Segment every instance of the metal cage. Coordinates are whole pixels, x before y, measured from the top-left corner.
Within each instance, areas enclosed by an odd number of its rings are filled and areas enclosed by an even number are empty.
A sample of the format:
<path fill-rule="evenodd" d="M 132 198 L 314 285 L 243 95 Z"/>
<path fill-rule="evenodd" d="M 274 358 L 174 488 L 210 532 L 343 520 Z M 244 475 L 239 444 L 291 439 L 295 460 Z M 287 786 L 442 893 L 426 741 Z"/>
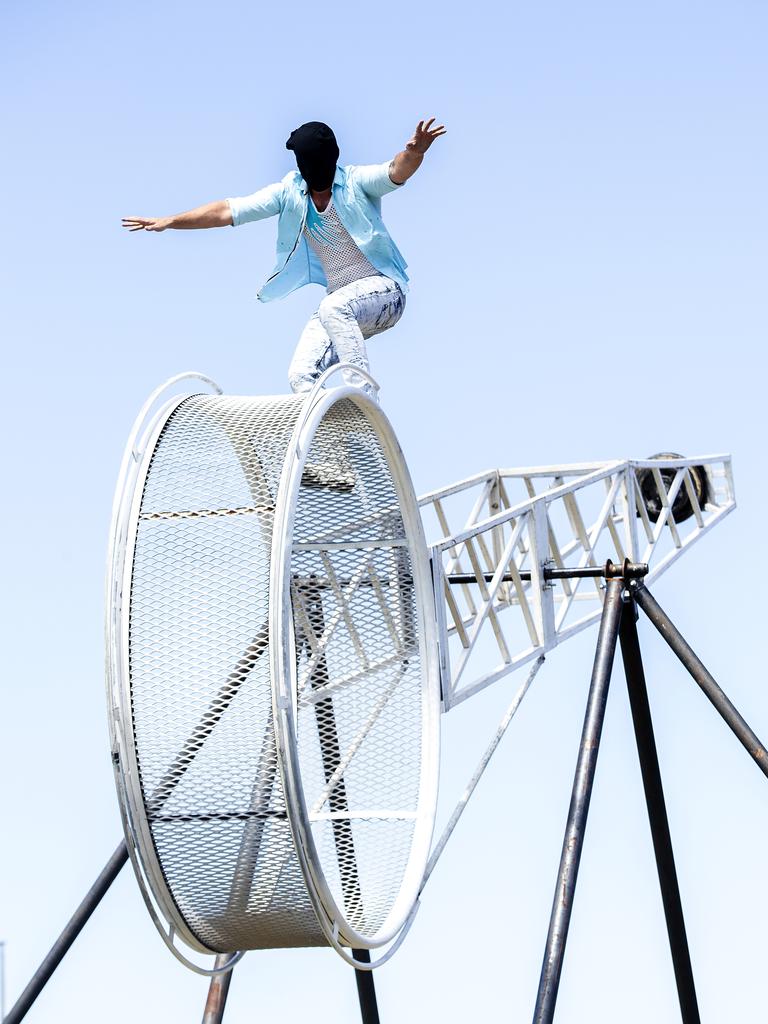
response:
<path fill-rule="evenodd" d="M 440 699 L 434 604 L 426 544 L 408 471 L 391 427 L 378 406 L 356 387 L 318 388 L 308 396 L 233 397 L 213 394 L 152 395 L 129 440 L 115 502 L 107 600 L 108 685 L 114 768 L 128 846 L 148 908 L 169 945 L 176 935 L 198 952 L 325 945 L 377 948 L 397 938 L 414 906 L 429 852 L 436 804 Z"/>

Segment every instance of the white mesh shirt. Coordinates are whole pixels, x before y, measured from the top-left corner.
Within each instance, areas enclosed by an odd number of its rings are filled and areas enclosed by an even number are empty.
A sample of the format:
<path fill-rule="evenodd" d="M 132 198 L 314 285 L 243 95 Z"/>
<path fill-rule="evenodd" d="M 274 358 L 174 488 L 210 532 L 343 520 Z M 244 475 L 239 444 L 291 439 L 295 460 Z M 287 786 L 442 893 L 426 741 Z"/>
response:
<path fill-rule="evenodd" d="M 331 199 L 326 209 L 320 214 L 310 199 L 304 233 L 322 265 L 328 282 L 328 291 L 332 292 L 359 279 L 380 274 L 360 250 L 342 223 Z"/>

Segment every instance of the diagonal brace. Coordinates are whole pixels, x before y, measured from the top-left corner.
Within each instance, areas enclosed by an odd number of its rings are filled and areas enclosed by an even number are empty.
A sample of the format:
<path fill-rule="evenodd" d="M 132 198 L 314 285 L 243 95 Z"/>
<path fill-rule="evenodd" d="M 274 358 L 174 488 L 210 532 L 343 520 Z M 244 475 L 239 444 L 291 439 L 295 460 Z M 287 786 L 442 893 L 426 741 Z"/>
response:
<path fill-rule="evenodd" d="M 755 734 L 715 680 L 647 589 L 641 586 L 633 586 L 632 590 L 636 601 L 686 668 L 712 704 L 742 744 L 764 774 L 768 777 L 768 750 Z"/>
<path fill-rule="evenodd" d="M 636 623 L 637 611 L 632 598 L 624 606 L 620 629 L 620 643 L 654 850 L 683 1024 L 700 1024 L 700 1018 L 670 832 Z"/>

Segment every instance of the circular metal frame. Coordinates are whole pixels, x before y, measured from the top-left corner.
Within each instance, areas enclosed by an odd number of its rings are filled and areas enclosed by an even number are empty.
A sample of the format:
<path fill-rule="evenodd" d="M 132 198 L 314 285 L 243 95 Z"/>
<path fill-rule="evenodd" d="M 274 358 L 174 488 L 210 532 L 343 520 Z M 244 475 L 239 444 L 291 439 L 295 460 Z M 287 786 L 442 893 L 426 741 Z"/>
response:
<path fill-rule="evenodd" d="M 435 822 L 439 760 L 440 693 L 436 627 L 431 576 L 421 518 L 404 457 L 389 422 L 375 401 L 354 385 L 324 389 L 327 379 L 347 366 L 339 364 L 326 371 L 307 397 L 287 450 L 276 498 L 269 588 L 269 630 L 278 641 L 270 645 L 273 708 L 278 759 L 294 846 L 308 895 L 326 939 L 348 963 L 367 971 L 378 965 L 359 963 L 349 954 L 349 947 L 374 949 L 390 945 L 378 964 L 390 958 L 401 944 L 416 913 Z M 373 936 L 359 934 L 346 919 L 331 893 L 311 830 L 303 788 L 296 730 L 296 687 L 290 581 L 293 522 L 301 479 L 311 442 L 326 413 L 341 400 L 351 400 L 364 415 L 376 434 L 394 485 L 409 552 L 418 617 L 418 642 L 421 658 L 421 753 L 417 817 L 402 884 L 382 925 Z M 151 460 L 161 433 L 180 403 L 201 391 L 191 390 L 165 398 L 166 392 L 185 381 L 203 381 L 213 394 L 223 393 L 216 383 L 200 373 L 185 373 L 170 379 L 151 394 L 134 424 L 122 461 L 113 509 L 107 576 L 107 687 L 113 764 L 127 846 L 142 896 L 157 929 L 175 957 L 192 970 L 208 976 L 226 972 L 244 953 L 234 953 L 224 967 L 207 970 L 183 956 L 174 941 L 178 935 L 191 950 L 206 954 L 217 952 L 202 944 L 185 923 L 170 893 L 151 833 L 139 779 L 130 694 L 123 681 L 129 678 L 129 603 L 139 512 Z M 376 391 L 379 385 L 366 374 L 360 373 Z"/>
<path fill-rule="evenodd" d="M 270 633 L 281 640 L 271 646 L 276 740 L 288 812 L 298 857 L 310 898 L 328 942 L 351 963 L 344 946 L 374 949 L 393 941 L 413 918 L 430 848 L 436 813 L 439 759 L 440 687 L 433 591 L 422 521 L 405 460 L 391 426 L 379 406 L 356 387 L 347 385 L 320 393 L 321 383 L 330 373 L 319 381 L 296 428 L 285 463 L 276 502 L 270 593 Z M 296 727 L 296 681 L 291 638 L 292 616 L 290 589 L 290 566 L 295 512 L 301 479 L 312 439 L 325 414 L 339 401 L 351 399 L 371 423 L 383 448 L 396 490 L 408 542 L 419 621 L 419 645 L 422 656 L 422 736 L 419 801 L 414 838 L 400 891 L 381 929 L 373 936 L 363 936 L 349 925 L 328 887 L 312 833 L 301 780 Z M 331 372 L 344 368 L 336 365 Z"/>
<path fill-rule="evenodd" d="M 199 966 L 182 954 L 173 940 L 178 934 L 192 950 L 207 954 L 213 952 L 197 940 L 176 911 L 154 850 L 141 794 L 128 695 L 119 684 L 120 678 L 128 678 L 128 618 L 125 600 L 129 594 L 137 522 L 143 487 L 157 440 L 169 418 L 181 403 L 199 391 L 188 390 L 160 402 L 165 393 L 186 381 L 202 381 L 213 394 L 222 394 L 222 389 L 206 375 L 191 371 L 174 376 L 152 392 L 139 413 L 129 437 L 120 468 L 113 507 L 108 556 L 106 591 L 106 678 L 110 736 L 114 774 L 127 847 L 142 896 L 155 926 L 171 952 L 187 967 L 197 973 L 210 976 L 227 972 L 244 954 L 236 952 L 223 967 L 210 969 Z"/>

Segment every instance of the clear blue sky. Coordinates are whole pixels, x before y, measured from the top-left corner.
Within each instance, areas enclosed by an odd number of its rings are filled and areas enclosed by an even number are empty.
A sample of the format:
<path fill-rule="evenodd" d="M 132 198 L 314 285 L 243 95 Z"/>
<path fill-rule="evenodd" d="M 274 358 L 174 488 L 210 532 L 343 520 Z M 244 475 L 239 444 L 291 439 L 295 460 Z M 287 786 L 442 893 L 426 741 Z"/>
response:
<path fill-rule="evenodd" d="M 3 126 L 2 196 L 3 450 L 0 765 L 4 841 L 0 851 L 0 937 L 8 941 L 7 998 L 12 1001 L 121 837 L 108 753 L 102 665 L 102 588 L 111 494 L 125 437 L 138 407 L 155 384 L 181 369 L 200 369 L 238 393 L 279 393 L 297 333 L 323 293 L 315 287 L 265 307 L 252 298 L 273 261 L 274 222 L 200 233 L 121 234 L 121 214 L 161 215 L 260 187 L 291 169 L 283 141 L 300 122 L 318 118 L 335 126 L 345 163 L 383 161 L 402 147 L 420 116 L 435 114 L 449 127 L 407 187 L 384 201 L 385 220 L 410 264 L 412 288 L 403 322 L 370 345 L 374 371 L 420 492 L 488 467 L 679 452 L 733 451 L 740 509 L 665 576 L 656 593 L 763 739 L 768 733 L 761 574 L 742 567 L 759 562 L 766 489 L 764 457 L 768 142 L 766 136 L 768 8 L 757 0 L 505 3 L 334 6 L 177 3 L 41 3 L 4 3 L 0 19 Z M 550 658 L 432 880 L 412 935 L 377 979 L 383 1022 L 529 1020 L 532 1013 L 591 665 L 594 631 L 571 642 Z M 642 632 L 669 810 L 703 1020 L 760 1019 L 768 998 L 764 939 L 768 784 L 647 626 Z M 679 1020 L 623 680 L 617 671 L 609 705 L 557 1019 L 610 1024 Z M 30 1022 L 192 1021 L 201 1015 L 207 982 L 184 971 L 162 947 L 126 870 L 29 1016 Z M 232 982 L 228 1021 L 357 1021 L 354 978 L 332 951 L 273 952 L 248 956 Z M 455 800 L 517 678 L 446 719 L 444 805 Z"/>

